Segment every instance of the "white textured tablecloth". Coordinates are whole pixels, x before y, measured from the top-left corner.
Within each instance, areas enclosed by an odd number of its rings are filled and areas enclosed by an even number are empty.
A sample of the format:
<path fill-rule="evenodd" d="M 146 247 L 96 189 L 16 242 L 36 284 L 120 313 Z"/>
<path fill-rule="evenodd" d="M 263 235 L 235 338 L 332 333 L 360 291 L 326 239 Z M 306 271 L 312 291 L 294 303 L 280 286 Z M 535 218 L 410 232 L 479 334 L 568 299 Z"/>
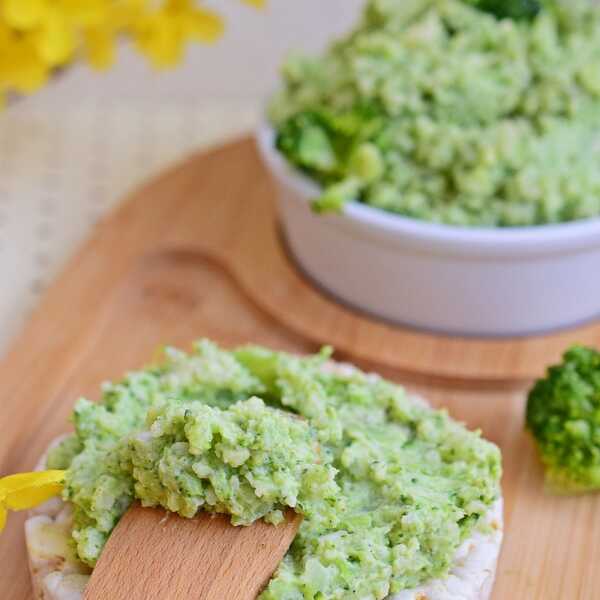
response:
<path fill-rule="evenodd" d="M 138 184 L 198 148 L 207 147 L 252 129 L 257 119 L 256 110 L 233 104 L 199 108 L 186 104 L 163 102 L 155 106 L 139 102 L 101 104 L 87 101 L 65 110 L 64 106 L 38 106 L 34 101 L 17 104 L 0 116 L 0 273 L 2 277 L 0 292 L 0 354 L 4 351 L 45 288 L 90 231 L 97 220 Z"/>

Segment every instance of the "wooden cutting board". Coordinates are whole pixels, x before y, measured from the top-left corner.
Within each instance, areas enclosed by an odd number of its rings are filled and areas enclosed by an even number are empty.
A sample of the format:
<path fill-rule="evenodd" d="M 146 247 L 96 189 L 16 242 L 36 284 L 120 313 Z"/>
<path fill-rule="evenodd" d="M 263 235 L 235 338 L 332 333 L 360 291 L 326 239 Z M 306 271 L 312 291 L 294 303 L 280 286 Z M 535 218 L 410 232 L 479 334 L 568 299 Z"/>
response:
<path fill-rule="evenodd" d="M 311 352 L 327 341 L 342 350 L 338 356 L 376 370 L 427 396 L 435 406 L 447 406 L 452 414 L 500 445 L 503 451 L 506 536 L 493 600 L 550 600 L 599 598 L 600 582 L 600 496 L 555 499 L 542 494 L 542 473 L 532 445 L 522 429 L 526 379 L 538 374 L 573 341 L 600 343 L 598 325 L 539 339 L 494 341 L 453 339 L 393 328 L 341 307 L 313 288 L 297 273 L 281 247 L 274 211 L 272 188 L 250 140 L 243 140 L 208 154 L 195 156 L 138 191 L 113 215 L 106 220 L 49 291 L 0 368 L 0 475 L 32 468 L 52 438 L 65 431 L 72 404 L 79 395 L 97 397 L 99 383 L 150 361 L 158 345 L 168 343 L 188 347 L 193 340 L 206 335 L 226 345 L 253 342 L 300 353 Z M 12 515 L 0 542 L 0 597 L 15 600 L 31 598 L 22 527 L 24 515 Z"/>

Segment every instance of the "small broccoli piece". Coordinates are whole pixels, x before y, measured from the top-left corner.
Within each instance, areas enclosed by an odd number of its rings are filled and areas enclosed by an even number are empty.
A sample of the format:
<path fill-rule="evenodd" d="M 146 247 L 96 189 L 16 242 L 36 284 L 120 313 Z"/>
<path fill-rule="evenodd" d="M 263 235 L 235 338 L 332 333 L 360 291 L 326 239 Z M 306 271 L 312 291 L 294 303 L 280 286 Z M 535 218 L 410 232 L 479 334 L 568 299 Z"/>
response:
<path fill-rule="evenodd" d="M 346 111 L 336 114 L 326 109 L 315 109 L 302 111 L 286 120 L 279 126 L 275 147 L 295 166 L 321 184 L 324 190 L 321 196 L 313 201 L 313 209 L 317 212 L 340 212 L 347 202 L 358 200 L 361 190 L 365 185 L 381 176 L 384 170 L 383 156 L 374 141 L 384 122 L 382 107 L 376 102 L 359 102 Z"/>
<path fill-rule="evenodd" d="M 529 394 L 526 416 L 526 425 L 535 438 L 545 468 L 547 484 L 551 491 L 562 493 L 578 493 L 600 490 L 600 351 L 576 345 L 566 353 L 561 364 L 548 369 L 546 377 L 538 381 Z"/>
<path fill-rule="evenodd" d="M 319 115 L 312 112 L 306 112 L 289 119 L 280 129 L 276 142 L 277 148 L 286 155 L 291 162 L 301 169 L 312 173 L 329 172 L 337 166 L 337 159 L 326 129 Z"/>
<path fill-rule="evenodd" d="M 478 9 L 492 14 L 500 19 L 507 18 L 518 20 L 522 19 L 529 20 L 535 18 L 542 8 L 542 2 L 539 0 L 468 0 L 470 4 L 474 5 Z"/>

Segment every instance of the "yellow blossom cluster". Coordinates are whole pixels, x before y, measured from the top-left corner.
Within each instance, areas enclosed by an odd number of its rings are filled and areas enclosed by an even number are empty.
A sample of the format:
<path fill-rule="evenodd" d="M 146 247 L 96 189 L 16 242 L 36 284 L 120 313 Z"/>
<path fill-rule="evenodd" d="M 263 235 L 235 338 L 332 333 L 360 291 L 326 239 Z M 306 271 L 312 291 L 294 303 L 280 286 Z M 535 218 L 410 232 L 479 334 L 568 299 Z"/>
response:
<path fill-rule="evenodd" d="M 80 57 L 84 58 L 95 68 L 107 68 L 114 61 L 116 40 L 120 37 L 129 38 L 135 47 L 157 67 L 168 67 L 181 60 L 186 43 L 190 41 L 209 43 L 217 39 L 223 31 L 223 22 L 221 17 L 196 0 L 0 0 L 0 100 L 7 92 L 30 93 L 41 87 L 55 70 Z M 242 0 L 242 2 L 259 7 L 264 0 Z"/>

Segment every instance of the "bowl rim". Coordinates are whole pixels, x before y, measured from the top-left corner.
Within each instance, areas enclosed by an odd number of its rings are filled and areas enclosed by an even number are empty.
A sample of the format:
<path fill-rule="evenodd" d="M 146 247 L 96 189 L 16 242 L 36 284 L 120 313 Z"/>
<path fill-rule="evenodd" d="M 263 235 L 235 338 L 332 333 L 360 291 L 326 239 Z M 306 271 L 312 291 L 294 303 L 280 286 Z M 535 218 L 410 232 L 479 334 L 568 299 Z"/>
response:
<path fill-rule="evenodd" d="M 571 222 L 530 226 L 497 228 L 491 227 L 467 227 L 434 223 L 411 218 L 389 212 L 354 201 L 345 204 L 341 213 L 335 216 L 359 226 L 365 226 L 383 233 L 432 243 L 436 245 L 443 243 L 452 246 L 495 249 L 499 251 L 506 250 L 569 251 L 575 251 L 600 246 L 600 216 Z M 265 161 L 278 177 L 294 189 L 308 202 L 320 192 L 319 185 L 288 162 L 285 156 L 274 147 L 275 131 L 272 125 L 264 121 L 255 132 L 256 142 Z"/>

